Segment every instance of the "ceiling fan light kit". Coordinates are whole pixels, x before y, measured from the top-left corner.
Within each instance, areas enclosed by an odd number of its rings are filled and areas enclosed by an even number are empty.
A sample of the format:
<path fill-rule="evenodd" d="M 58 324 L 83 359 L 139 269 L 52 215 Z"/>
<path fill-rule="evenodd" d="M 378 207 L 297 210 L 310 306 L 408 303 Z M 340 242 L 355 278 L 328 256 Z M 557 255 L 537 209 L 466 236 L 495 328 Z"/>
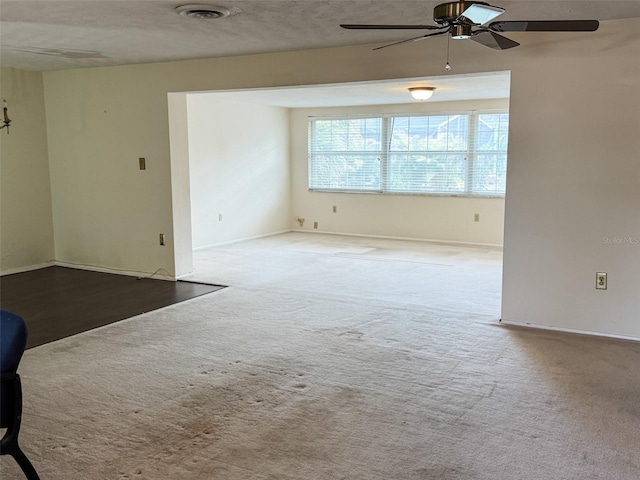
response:
<path fill-rule="evenodd" d="M 341 24 L 342 28 L 354 30 L 412 30 L 423 29 L 431 32 L 375 48 L 376 50 L 445 34 L 450 38 L 458 40 L 470 40 L 496 50 L 504 50 L 516 47 L 519 43 L 499 34 L 503 32 L 592 32 L 598 29 L 600 23 L 596 20 L 561 20 L 509 21 L 491 22 L 497 17 L 505 12 L 503 8 L 490 5 L 480 1 L 465 1 L 461 0 L 441 4 L 436 6 L 433 13 L 434 22 L 438 25 L 375 25 Z"/>

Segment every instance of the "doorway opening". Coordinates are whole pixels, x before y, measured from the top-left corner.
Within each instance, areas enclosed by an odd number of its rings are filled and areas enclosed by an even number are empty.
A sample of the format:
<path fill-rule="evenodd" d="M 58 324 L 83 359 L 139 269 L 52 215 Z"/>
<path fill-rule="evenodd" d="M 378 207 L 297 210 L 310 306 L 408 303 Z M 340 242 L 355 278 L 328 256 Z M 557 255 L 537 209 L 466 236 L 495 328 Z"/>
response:
<path fill-rule="evenodd" d="M 172 158 L 172 174 L 183 186 L 174 185 L 174 194 L 182 197 L 174 205 L 174 221 L 184 240 L 176 254 L 177 275 L 186 278 L 199 278 L 198 266 L 194 264 L 194 252 L 211 248 L 292 231 L 442 242 L 471 248 L 500 249 L 504 225 L 504 197 L 397 195 L 366 195 L 343 192 L 320 192 L 309 189 L 309 117 L 324 117 L 371 115 L 376 113 L 412 115 L 486 111 L 509 111 L 510 72 L 492 72 L 481 74 L 300 87 L 170 94 L 170 116 L 181 126 L 171 128 Z M 408 87 L 427 83 L 438 87 L 430 102 L 415 102 L 408 93 Z"/>

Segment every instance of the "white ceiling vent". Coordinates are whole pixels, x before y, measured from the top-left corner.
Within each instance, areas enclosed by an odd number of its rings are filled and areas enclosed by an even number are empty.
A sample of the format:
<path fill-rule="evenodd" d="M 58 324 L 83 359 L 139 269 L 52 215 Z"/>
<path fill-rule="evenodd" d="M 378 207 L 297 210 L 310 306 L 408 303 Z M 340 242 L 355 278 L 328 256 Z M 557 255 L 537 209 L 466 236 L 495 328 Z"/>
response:
<path fill-rule="evenodd" d="M 183 16 L 202 19 L 218 19 L 237 14 L 241 11 L 236 8 L 231 9 L 223 7 L 203 4 L 187 4 L 175 8 L 177 13 Z"/>

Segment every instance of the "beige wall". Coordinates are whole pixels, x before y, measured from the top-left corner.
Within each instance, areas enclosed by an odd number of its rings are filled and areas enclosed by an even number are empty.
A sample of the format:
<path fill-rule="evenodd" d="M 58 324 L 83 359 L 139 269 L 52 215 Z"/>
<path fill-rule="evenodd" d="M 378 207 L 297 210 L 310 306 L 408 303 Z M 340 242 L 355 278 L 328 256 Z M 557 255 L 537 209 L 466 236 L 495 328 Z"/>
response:
<path fill-rule="evenodd" d="M 31 269 L 52 262 L 54 258 L 51 191 L 47 153 L 47 134 L 45 122 L 45 109 L 42 73 L 9 68 L 1 68 L 0 99 L 7 99 L 9 116 L 12 121 L 9 136 L 6 129 L 0 130 L 0 220 L 0 272 L 9 273 Z"/>
<path fill-rule="evenodd" d="M 49 156 L 52 186 L 54 230 L 56 242 L 56 260 L 64 264 L 81 265 L 91 268 L 142 274 L 157 272 L 175 275 L 169 128 L 167 87 L 155 81 L 159 76 L 155 66 L 144 67 L 120 67 L 51 72 L 44 72 L 47 123 L 49 138 Z M 146 157 L 147 170 L 141 171 L 138 166 L 138 157 Z M 159 246 L 158 233 L 167 234 L 167 245 Z M 145 67 L 151 71 L 143 74 Z"/>
<path fill-rule="evenodd" d="M 471 42 L 452 42 L 451 59 L 455 74 L 511 70 L 511 134 L 506 208 L 503 316 L 505 320 L 640 337 L 640 246 L 631 244 L 619 245 L 605 244 L 601 237 L 631 237 L 640 235 L 640 163 L 639 84 L 640 18 L 603 22 L 598 33 L 511 34 L 523 46 L 498 53 Z M 44 74 L 57 259 L 151 272 L 161 267 L 173 270 L 174 251 L 157 246 L 157 232 L 170 231 L 174 223 L 172 192 L 189 192 L 171 180 L 167 92 L 178 92 L 346 82 L 441 75 L 446 39 L 436 38 L 374 53 L 369 46 L 362 46 L 160 64 L 50 72 Z M 594 289 L 596 270 L 609 272 L 610 284 L 606 293 Z M 146 156 L 151 167 L 145 174 L 137 171 L 137 157 Z"/>
<path fill-rule="evenodd" d="M 472 110 L 495 109 L 508 109 L 508 99 L 455 102 L 431 102 L 397 105 L 339 108 L 295 109 L 291 111 L 292 187 L 294 216 L 306 219 L 303 228 L 294 221 L 292 228 L 314 232 L 314 222 L 318 222 L 318 231 L 370 235 L 478 244 L 503 245 L 504 199 L 472 198 L 437 196 L 358 194 L 312 192 L 308 191 L 308 116 L 387 113 L 394 114 L 427 112 L 438 113 L 468 112 Z M 480 222 L 474 222 L 474 214 L 480 214 Z M 337 206 L 337 212 L 333 214 L 333 206 Z"/>
<path fill-rule="evenodd" d="M 244 238 L 249 238 L 289 230 L 291 217 L 289 142 L 289 123 L 287 109 L 219 99 L 213 94 L 195 94 L 188 96 L 190 187 L 193 247 L 198 248 Z"/>

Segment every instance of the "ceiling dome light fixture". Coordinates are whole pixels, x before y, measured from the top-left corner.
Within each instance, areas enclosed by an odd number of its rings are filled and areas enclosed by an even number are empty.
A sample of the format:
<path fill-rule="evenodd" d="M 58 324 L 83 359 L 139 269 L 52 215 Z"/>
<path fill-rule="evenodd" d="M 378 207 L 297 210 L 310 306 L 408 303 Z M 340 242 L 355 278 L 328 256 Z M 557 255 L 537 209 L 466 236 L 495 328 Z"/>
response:
<path fill-rule="evenodd" d="M 202 4 L 187 4 L 175 8 L 175 10 L 179 15 L 192 18 L 205 19 L 218 19 L 226 17 L 232 14 L 232 11 L 228 8 L 217 6 Z"/>
<path fill-rule="evenodd" d="M 414 99 L 422 101 L 428 100 L 433 94 L 436 89 L 435 87 L 410 87 L 408 90 Z"/>

